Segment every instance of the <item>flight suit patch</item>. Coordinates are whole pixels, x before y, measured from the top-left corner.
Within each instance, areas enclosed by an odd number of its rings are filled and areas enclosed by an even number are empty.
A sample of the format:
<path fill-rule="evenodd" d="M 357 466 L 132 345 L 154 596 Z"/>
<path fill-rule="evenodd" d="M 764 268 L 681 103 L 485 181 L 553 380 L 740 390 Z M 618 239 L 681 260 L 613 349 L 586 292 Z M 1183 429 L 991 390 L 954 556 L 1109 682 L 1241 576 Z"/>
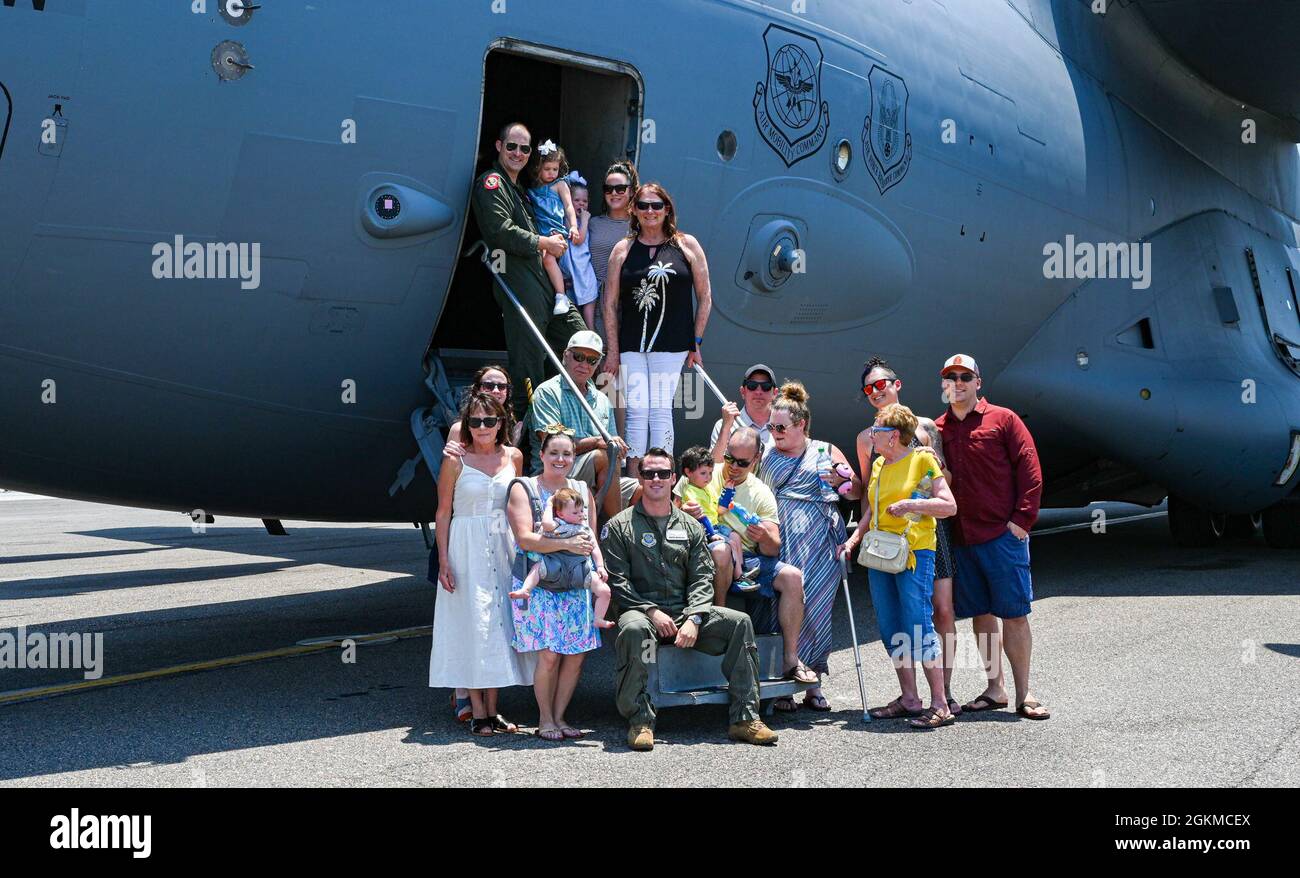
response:
<path fill-rule="evenodd" d="M 484 180 L 484 188 L 488 190 L 495 190 L 499 188 L 501 181 L 499 174 L 495 173 L 490 173 Z"/>
<path fill-rule="evenodd" d="M 647 532 L 642 534 L 641 539 L 642 544 L 647 548 L 651 548 L 655 546 L 657 542 L 655 535 L 651 533 Z"/>

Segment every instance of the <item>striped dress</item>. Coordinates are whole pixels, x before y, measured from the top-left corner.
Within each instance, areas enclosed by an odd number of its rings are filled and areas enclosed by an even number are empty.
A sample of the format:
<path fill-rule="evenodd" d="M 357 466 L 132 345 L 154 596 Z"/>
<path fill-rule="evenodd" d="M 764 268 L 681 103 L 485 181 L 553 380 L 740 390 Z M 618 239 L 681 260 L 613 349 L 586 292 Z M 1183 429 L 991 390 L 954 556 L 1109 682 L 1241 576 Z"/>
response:
<path fill-rule="evenodd" d="M 804 575 L 805 613 L 798 648 L 799 657 L 814 671 L 820 674 L 828 673 L 828 659 L 832 644 L 831 613 L 842 574 L 835 550 L 847 539 L 846 529 L 838 508 L 839 496 L 822 484 L 818 474 L 818 451 L 825 443 L 810 440 L 801 457 L 790 457 L 775 449 L 764 456 L 762 478 L 776 495 L 782 541 L 781 560 L 800 569 Z"/>

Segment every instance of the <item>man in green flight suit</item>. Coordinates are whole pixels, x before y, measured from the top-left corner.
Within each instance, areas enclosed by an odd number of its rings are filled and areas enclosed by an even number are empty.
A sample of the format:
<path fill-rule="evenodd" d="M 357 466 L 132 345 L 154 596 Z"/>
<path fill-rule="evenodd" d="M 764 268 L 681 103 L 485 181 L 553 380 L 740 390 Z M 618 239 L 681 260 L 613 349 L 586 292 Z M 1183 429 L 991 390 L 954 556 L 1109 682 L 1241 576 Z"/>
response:
<path fill-rule="evenodd" d="M 693 648 L 709 655 L 723 655 L 722 672 L 727 679 L 730 699 L 729 738 L 754 744 L 775 745 L 778 737 L 759 718 L 758 649 L 750 616 L 713 603 L 713 562 L 703 529 L 696 520 L 673 506 L 674 461 L 662 448 L 649 448 L 643 456 L 639 477 L 643 492 L 641 501 L 611 518 L 601 530 L 601 544 L 610 586 L 620 614 L 617 623 L 617 708 L 629 722 L 628 745 L 634 750 L 652 750 L 656 711 L 647 691 L 649 662 L 654 661 L 657 643 L 671 643 L 679 648 Z"/>
<path fill-rule="evenodd" d="M 569 244 L 563 235 L 539 236 L 523 182 L 518 179 L 531 155 L 531 134 L 522 122 L 504 125 L 495 144 L 498 159 L 474 183 L 470 205 L 489 253 L 489 258 L 557 355 L 574 333 L 587 328 L 574 305 L 562 315 L 553 315 L 555 294 L 544 271 L 540 255 L 545 251 L 560 259 Z M 495 281 L 492 289 L 504 316 L 504 325 L 515 412 L 520 419 L 527 412 L 526 378 L 533 389 L 554 372 L 547 355 Z"/>

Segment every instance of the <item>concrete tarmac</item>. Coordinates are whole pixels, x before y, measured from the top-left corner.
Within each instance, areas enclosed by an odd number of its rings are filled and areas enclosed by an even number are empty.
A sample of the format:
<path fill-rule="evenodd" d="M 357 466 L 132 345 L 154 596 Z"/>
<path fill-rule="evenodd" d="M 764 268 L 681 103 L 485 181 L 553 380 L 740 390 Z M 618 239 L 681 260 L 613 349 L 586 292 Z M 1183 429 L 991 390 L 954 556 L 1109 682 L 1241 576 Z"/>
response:
<path fill-rule="evenodd" d="M 0 632 L 103 634 L 103 678 L 140 673 L 136 682 L 5 704 L 5 693 L 84 681 L 85 671 L 0 667 L 0 786 L 535 786 L 539 785 L 942 786 L 1300 786 L 1300 723 L 1291 707 L 1300 678 L 1300 554 L 1269 550 L 1260 537 L 1193 551 L 1173 546 L 1160 512 L 1108 504 L 1105 532 L 1094 532 L 1091 510 L 1044 513 L 1032 545 L 1035 584 L 1033 689 L 1054 715 L 1046 723 L 1021 720 L 1010 710 L 964 716 L 951 728 L 914 732 L 902 721 L 863 722 L 842 594 L 835 611 L 835 648 L 825 689 L 834 711 L 770 717 L 782 740 L 773 749 L 728 742 L 725 706 L 675 708 L 661 712 L 654 752 L 630 753 L 612 699 L 612 650 L 589 657 L 569 716 L 589 734 L 580 742 L 554 744 L 525 733 L 477 740 L 451 718 L 446 691 L 427 689 L 428 634 L 359 645 L 350 664 L 336 647 L 297 656 L 284 652 L 304 641 L 417 628 L 431 623 L 436 589 L 426 581 L 427 555 L 419 531 L 410 526 L 285 522 L 288 536 L 267 536 L 259 521 L 220 518 L 199 534 L 182 515 L 0 492 Z M 870 703 L 883 705 L 898 693 L 880 642 L 864 575 L 853 575 L 853 601 Z M 969 639 L 953 679 L 958 698 L 971 699 L 984 687 Z M 530 689 L 504 690 L 501 711 L 531 732 L 537 716 Z M 276 656 L 193 673 L 157 675 L 161 669 L 268 652 Z"/>

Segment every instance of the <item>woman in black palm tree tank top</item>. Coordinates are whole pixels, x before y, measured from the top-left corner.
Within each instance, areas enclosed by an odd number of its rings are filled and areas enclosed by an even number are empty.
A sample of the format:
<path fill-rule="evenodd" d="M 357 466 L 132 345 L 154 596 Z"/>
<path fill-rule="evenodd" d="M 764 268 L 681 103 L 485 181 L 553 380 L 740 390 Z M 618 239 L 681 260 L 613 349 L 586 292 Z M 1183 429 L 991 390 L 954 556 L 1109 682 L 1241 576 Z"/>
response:
<path fill-rule="evenodd" d="M 627 409 L 626 434 L 632 473 L 648 447 L 657 446 L 673 451 L 673 400 L 684 364 L 700 362 L 699 351 L 711 308 L 707 261 L 695 237 L 677 230 L 674 204 L 666 191 L 656 183 L 647 183 L 638 188 L 633 205 L 629 237 L 618 243 L 611 254 L 604 312 L 609 350 L 605 370 L 618 375 L 621 367 Z"/>

